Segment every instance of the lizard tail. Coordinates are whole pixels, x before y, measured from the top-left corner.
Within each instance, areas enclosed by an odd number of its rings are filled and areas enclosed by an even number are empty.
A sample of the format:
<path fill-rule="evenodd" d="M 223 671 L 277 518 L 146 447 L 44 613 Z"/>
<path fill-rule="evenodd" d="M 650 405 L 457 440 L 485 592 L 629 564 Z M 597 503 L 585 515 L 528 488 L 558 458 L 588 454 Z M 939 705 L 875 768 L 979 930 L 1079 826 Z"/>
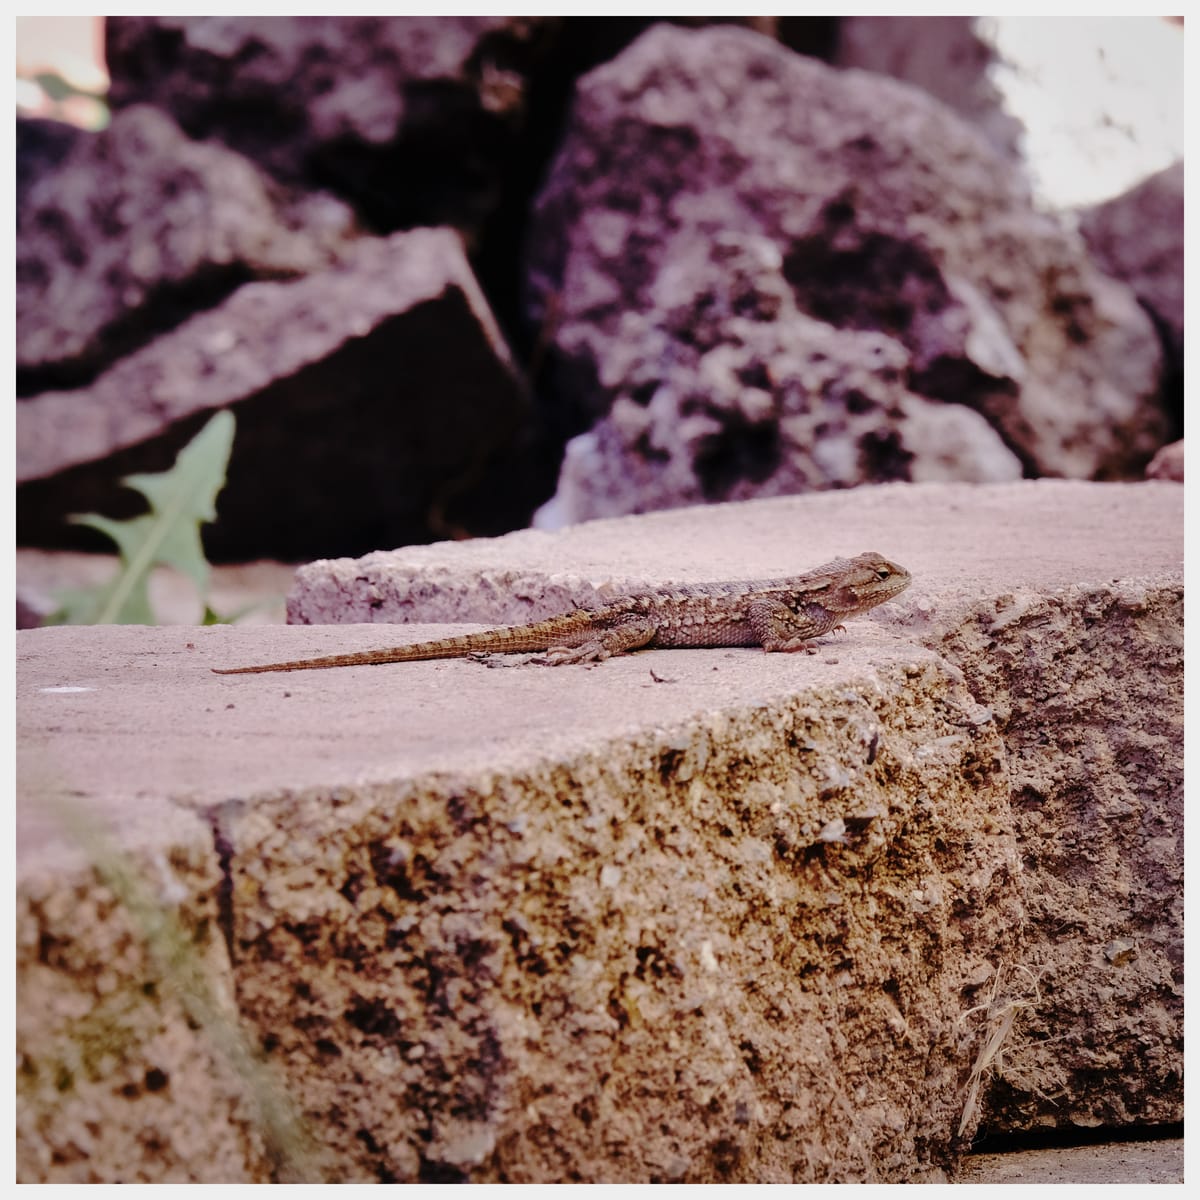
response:
<path fill-rule="evenodd" d="M 235 674 L 332 668 L 458 657 L 474 653 L 516 653 L 542 651 L 561 643 L 568 623 L 563 617 L 554 617 L 529 625 L 497 628 L 430 641 L 375 650 L 252 666 L 212 670 L 218 674 Z"/>

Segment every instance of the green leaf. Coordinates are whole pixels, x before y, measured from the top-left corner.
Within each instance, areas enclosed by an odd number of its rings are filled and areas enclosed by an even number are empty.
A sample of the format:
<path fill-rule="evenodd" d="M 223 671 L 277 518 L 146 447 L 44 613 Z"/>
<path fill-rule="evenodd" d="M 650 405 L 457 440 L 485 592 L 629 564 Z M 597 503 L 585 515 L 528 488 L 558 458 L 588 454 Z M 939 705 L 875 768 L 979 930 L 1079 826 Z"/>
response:
<path fill-rule="evenodd" d="M 122 564 L 113 579 L 97 588 L 59 593 L 60 608 L 54 618 L 57 623 L 88 624 L 155 624 L 147 587 L 151 569 L 159 563 L 181 571 L 193 581 L 201 597 L 206 597 L 210 571 L 200 539 L 200 525 L 216 519 L 215 500 L 224 485 L 235 428 L 234 416 L 227 411 L 218 412 L 179 454 L 173 468 L 163 473 L 130 475 L 121 482 L 143 494 L 150 505 L 150 512 L 123 522 L 97 514 L 74 515 L 69 520 L 96 529 L 116 543 Z"/>
<path fill-rule="evenodd" d="M 59 103 L 73 96 L 82 96 L 93 99 L 104 100 L 103 93 L 93 91 L 78 87 L 71 81 L 55 72 L 46 71 L 35 74 L 32 78 L 52 102 Z"/>

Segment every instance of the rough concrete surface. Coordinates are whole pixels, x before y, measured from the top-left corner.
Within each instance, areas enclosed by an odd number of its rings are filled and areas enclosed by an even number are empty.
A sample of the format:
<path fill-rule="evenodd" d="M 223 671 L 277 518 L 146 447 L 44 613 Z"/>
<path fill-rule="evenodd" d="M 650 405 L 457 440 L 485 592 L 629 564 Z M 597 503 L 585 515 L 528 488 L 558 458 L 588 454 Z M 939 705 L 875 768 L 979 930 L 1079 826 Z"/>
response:
<path fill-rule="evenodd" d="M 956 1182 L 967 1184 L 1182 1184 L 1184 1180 L 1184 1143 L 1181 1138 L 1157 1141 L 1117 1143 L 1009 1153 L 973 1155 L 964 1161 L 963 1170 Z"/>
<path fill-rule="evenodd" d="M 991 1131 L 1057 1124 L 1148 1124 L 1181 1121 L 1182 489 L 1175 485 L 1023 484 L 1000 487 L 897 487 L 664 514 L 465 546 L 425 547 L 426 591 L 511 566 L 525 580 L 683 579 L 792 572 L 838 554 L 878 548 L 914 571 L 913 588 L 807 656 L 728 650 L 643 653 L 588 667 L 488 669 L 465 660 L 225 679 L 208 668 L 419 639 L 438 628 L 47 629 L 18 634 L 18 1178 L 31 1181 L 295 1178 L 508 1181 L 916 1180 L 946 1178 L 982 1117 Z M 159 902 L 179 913 L 192 958 L 148 958 L 95 845 L 63 833 L 62 803 L 107 825 Z M 196 977 L 246 1032 L 268 1081 L 264 1085 L 196 1013 Z M 287 1135 L 279 1097 L 292 1097 L 308 1131 Z M 348 587 L 341 562 L 322 568 Z"/>

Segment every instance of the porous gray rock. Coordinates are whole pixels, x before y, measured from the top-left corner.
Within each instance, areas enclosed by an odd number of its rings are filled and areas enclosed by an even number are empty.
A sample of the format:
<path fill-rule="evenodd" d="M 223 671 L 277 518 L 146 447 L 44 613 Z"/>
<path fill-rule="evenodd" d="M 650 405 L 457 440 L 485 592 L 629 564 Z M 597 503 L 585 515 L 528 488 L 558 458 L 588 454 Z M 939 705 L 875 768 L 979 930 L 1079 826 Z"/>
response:
<path fill-rule="evenodd" d="M 17 214 L 16 347 L 19 391 L 24 394 L 90 382 L 102 369 L 198 311 L 211 307 L 247 280 L 292 278 L 330 266 L 358 234 L 350 208 L 328 195 L 290 193 L 270 180 L 252 162 L 221 146 L 192 141 L 162 112 L 140 105 L 115 114 L 110 127 L 98 133 L 78 135 L 69 153 L 54 165 L 44 166 L 27 186 Z"/>
<path fill-rule="evenodd" d="M 106 21 L 106 53 L 114 108 L 145 101 L 169 111 L 192 136 L 219 139 L 285 180 L 330 188 L 347 198 L 378 229 L 449 224 L 463 231 L 475 231 L 496 203 L 505 165 L 524 115 L 528 73 L 555 19 L 485 16 L 115 17 Z"/>
<path fill-rule="evenodd" d="M 843 333 L 869 333 L 896 346 L 882 370 L 900 373 L 904 388 L 931 403 L 964 405 L 984 416 L 1029 473 L 1108 477 L 1139 473 L 1162 439 L 1166 421 L 1156 402 L 1161 354 L 1149 322 L 1128 289 L 1100 273 L 1057 221 L 1035 210 L 1019 174 L 962 121 L 918 90 L 867 72 L 831 70 L 743 29 L 720 27 L 696 31 L 660 26 L 579 82 L 570 124 L 535 210 L 527 268 L 531 313 L 553 336 L 547 376 L 565 425 L 588 426 L 608 411 L 623 390 L 648 389 L 648 380 L 632 375 L 624 342 L 631 316 L 661 328 L 669 319 L 658 300 L 664 277 L 722 234 L 763 237 L 776 247 L 784 280 L 800 312 Z M 664 458 L 649 441 L 620 456 L 608 473 L 629 472 L 625 512 L 664 502 L 636 481 L 663 471 Z M 724 450 L 739 494 L 764 488 L 775 467 L 739 450 L 737 431 Z M 702 442 L 691 446 L 690 479 L 675 504 L 704 493 Z M 660 364 L 658 383 L 675 386 L 675 350 Z M 857 479 L 891 478 L 887 456 L 881 473 L 867 457 Z M 692 408 L 720 407 L 702 388 Z M 697 311 L 697 344 L 705 345 L 705 313 Z M 825 400 L 819 393 L 804 400 L 814 412 Z"/>
<path fill-rule="evenodd" d="M 840 20 L 834 65 L 879 72 L 919 87 L 951 108 L 985 134 L 991 144 L 1010 161 L 1020 162 L 1019 142 L 1022 132 L 1021 122 L 1004 110 L 1003 100 L 990 75 L 996 61 L 996 51 L 978 31 L 978 16 L 874 16 L 846 15 Z"/>
<path fill-rule="evenodd" d="M 912 358 L 900 342 L 874 331 L 837 328 L 799 312 L 775 244 L 761 236 L 726 233 L 688 245 L 654 281 L 651 311 L 625 313 L 602 373 L 602 383 L 611 380 L 616 395 L 608 415 L 568 444 L 555 498 L 539 512 L 535 522 L 548 528 L 601 517 L 689 504 L 853 486 L 864 478 L 877 480 L 993 482 L 1021 477 L 1021 463 L 982 416 L 967 408 L 928 400 L 904 386 Z"/>
<path fill-rule="evenodd" d="M 137 498 L 118 482 L 132 472 L 167 470 L 178 451 L 216 409 L 231 408 L 239 420 L 226 484 L 218 500 L 218 521 L 205 529 L 206 550 L 219 559 L 273 557 L 289 561 L 424 540 L 458 527 L 493 533 L 524 523 L 535 502 L 519 486 L 498 490 L 496 476 L 515 477 L 531 489 L 537 476 L 521 433 L 528 407 L 517 371 L 466 260 L 460 238 L 450 230 L 420 230 L 357 242 L 334 267 L 291 281 L 246 283 L 214 310 L 200 314 L 119 362 L 87 388 L 42 393 L 19 404 L 17 414 L 18 538 L 24 545 L 80 545 L 80 529 L 64 521 L 70 513 L 98 511 L 120 519 L 136 511 Z"/>
<path fill-rule="evenodd" d="M 1181 439 L 1161 448 L 1151 461 L 1146 470 L 1146 478 L 1151 479 L 1164 480 L 1182 483 L 1184 479 L 1184 468 L 1185 462 L 1184 441 Z"/>
<path fill-rule="evenodd" d="M 1117 197 L 1083 211 L 1080 216 L 1080 230 L 1093 256 L 1105 271 L 1129 285 L 1145 308 L 1151 313 L 1163 335 L 1171 369 L 1182 374 L 1184 325 L 1184 170 L 1182 160 L 1153 175 Z"/>

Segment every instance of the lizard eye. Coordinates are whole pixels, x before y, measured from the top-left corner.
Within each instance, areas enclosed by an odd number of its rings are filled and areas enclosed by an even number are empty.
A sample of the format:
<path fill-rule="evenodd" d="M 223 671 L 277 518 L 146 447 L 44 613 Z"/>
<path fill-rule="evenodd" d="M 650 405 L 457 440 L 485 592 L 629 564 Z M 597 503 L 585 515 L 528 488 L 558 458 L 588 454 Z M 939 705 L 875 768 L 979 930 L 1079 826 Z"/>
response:
<path fill-rule="evenodd" d="M 891 572 L 886 568 L 877 568 L 875 574 L 880 581 L 886 581 L 890 576 Z"/>

